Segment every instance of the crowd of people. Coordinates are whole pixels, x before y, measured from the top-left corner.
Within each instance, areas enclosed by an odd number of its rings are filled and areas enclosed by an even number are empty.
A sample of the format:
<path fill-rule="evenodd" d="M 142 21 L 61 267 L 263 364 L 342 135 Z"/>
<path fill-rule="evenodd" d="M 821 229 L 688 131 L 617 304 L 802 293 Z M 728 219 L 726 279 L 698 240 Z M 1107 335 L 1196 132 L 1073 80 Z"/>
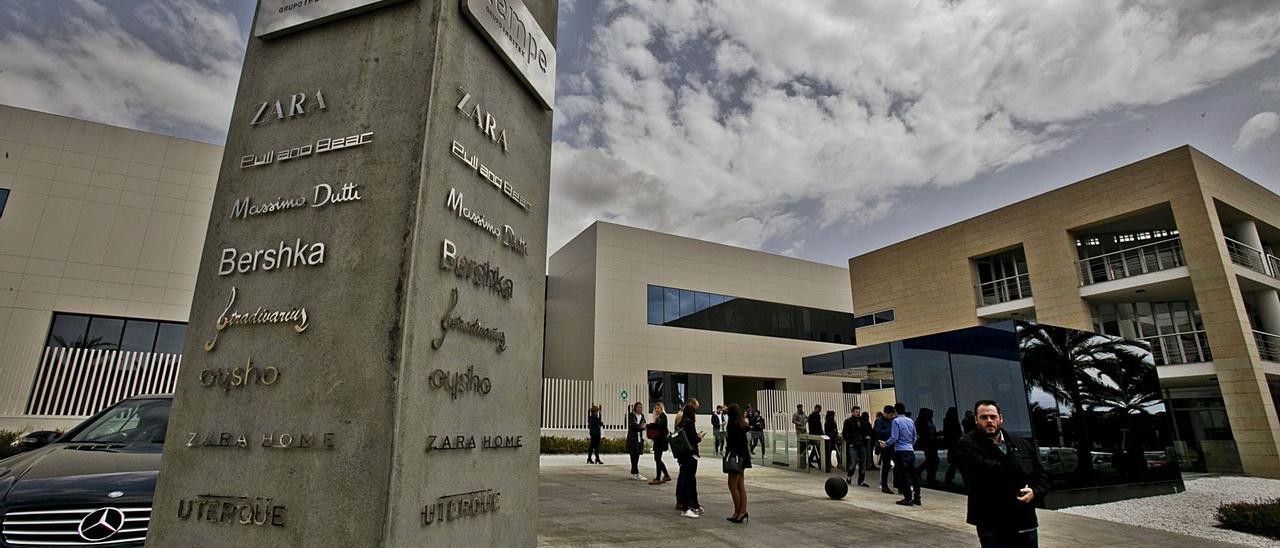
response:
<path fill-rule="evenodd" d="M 1027 440 L 1005 434 L 998 402 L 983 399 L 962 417 L 954 406 L 943 415 L 941 431 L 934 422 L 934 409 L 920 408 L 914 419 L 903 403 L 886 406 L 873 417 L 856 405 L 839 425 L 834 411 L 815 405 L 808 414 L 800 404 L 791 418 L 801 444 L 801 452 L 819 450 L 843 463 L 846 484 L 871 487 L 866 481 L 867 471 L 878 470 L 881 491 L 902 496 L 897 505 L 921 506 L 921 486 L 938 487 L 939 449 L 946 449 L 948 465 L 942 482 L 952 486 L 958 474 L 969 492 L 967 521 L 975 526 L 982 546 L 1037 546 L 1038 540 L 1035 507 L 1042 504 L 1048 489 L 1048 480 L 1035 448 Z M 707 434 L 697 423 L 700 403 L 691 397 L 674 417 L 674 429 L 669 423 L 662 403 L 654 404 L 652 420 L 647 419 L 642 403 L 636 402 L 626 413 L 626 448 L 630 458 L 632 480 L 645 481 L 638 468 L 647 440 L 651 440 L 656 474 L 648 483 L 656 486 L 672 480 L 662 456 L 669 451 L 677 461 L 676 510 L 684 517 L 698 519 L 705 511 L 698 497 L 697 474 L 701 457 L 698 447 Z M 715 455 L 720 458 L 734 508 L 727 521 L 744 524 L 748 519 L 745 474 L 758 445 L 765 455 L 765 419 L 757 408 L 718 404 L 710 416 Z M 586 462 L 600 464 L 599 450 L 602 422 L 598 404 L 589 409 L 588 421 L 591 443 Z M 922 452 L 923 460 L 917 464 L 916 451 Z"/>

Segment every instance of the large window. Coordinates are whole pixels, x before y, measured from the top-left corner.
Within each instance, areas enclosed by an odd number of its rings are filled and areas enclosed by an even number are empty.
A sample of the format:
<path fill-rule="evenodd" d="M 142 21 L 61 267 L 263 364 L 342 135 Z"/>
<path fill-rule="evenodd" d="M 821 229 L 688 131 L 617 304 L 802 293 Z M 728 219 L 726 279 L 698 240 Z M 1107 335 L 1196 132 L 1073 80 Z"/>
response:
<path fill-rule="evenodd" d="M 1095 331 L 1104 334 L 1145 341 L 1151 345 L 1156 365 L 1209 362 L 1212 358 L 1199 310 L 1194 302 L 1186 301 L 1169 302 L 1101 303 L 1093 305 L 1093 321 Z"/>
<path fill-rule="evenodd" d="M 10 193 L 10 189 L 0 188 L 0 218 L 2 218 L 8 198 Z"/>
<path fill-rule="evenodd" d="M 156 352 L 181 354 L 186 327 L 184 323 L 63 313 L 55 313 L 46 346 L 146 352 Z"/>
<path fill-rule="evenodd" d="M 648 324 L 765 336 L 846 344 L 854 344 L 854 319 L 852 314 L 840 312 L 740 298 L 716 294 L 648 285 Z"/>
<path fill-rule="evenodd" d="M 711 375 L 707 374 L 671 372 L 659 371 L 648 371 L 649 409 L 656 403 L 661 402 L 668 413 L 674 413 L 679 411 L 690 398 L 697 399 L 703 409 L 713 409 L 712 398 Z"/>

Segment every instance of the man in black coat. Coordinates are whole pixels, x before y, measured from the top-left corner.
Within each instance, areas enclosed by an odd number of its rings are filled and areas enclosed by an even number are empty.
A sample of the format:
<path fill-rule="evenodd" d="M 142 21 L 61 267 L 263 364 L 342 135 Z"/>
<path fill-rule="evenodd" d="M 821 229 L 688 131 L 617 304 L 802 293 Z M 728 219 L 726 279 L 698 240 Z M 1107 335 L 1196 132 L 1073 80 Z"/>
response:
<path fill-rule="evenodd" d="M 1026 440 L 1010 435 L 1002 429 L 1003 419 L 997 403 L 991 400 L 980 400 L 975 406 L 977 429 L 961 438 L 957 444 L 957 455 L 968 490 L 967 522 L 976 526 L 978 537 L 983 547 L 1033 548 L 1038 546 L 1038 523 L 1035 513 L 1035 506 L 1042 506 L 1049 487 L 1048 477 L 1040 461 L 1037 448 Z"/>

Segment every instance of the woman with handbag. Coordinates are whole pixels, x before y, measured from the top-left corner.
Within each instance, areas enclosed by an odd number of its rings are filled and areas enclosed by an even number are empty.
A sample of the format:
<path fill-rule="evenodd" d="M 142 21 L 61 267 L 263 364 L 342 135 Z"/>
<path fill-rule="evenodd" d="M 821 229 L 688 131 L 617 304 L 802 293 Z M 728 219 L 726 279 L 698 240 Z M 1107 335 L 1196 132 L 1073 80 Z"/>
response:
<path fill-rule="evenodd" d="M 696 474 L 699 457 L 698 445 L 706 433 L 696 431 L 696 413 L 700 403 L 694 398 L 689 398 L 684 408 L 677 414 L 676 421 L 678 431 L 674 434 L 683 438 L 681 445 L 687 448 L 676 454 L 679 466 L 676 491 L 677 501 L 677 510 L 681 512 L 683 517 L 692 518 L 699 518 L 704 511 L 697 498 Z"/>
<path fill-rule="evenodd" d="M 649 481 L 650 486 L 668 482 L 671 480 L 669 473 L 662 459 L 663 455 L 669 448 L 669 430 L 664 405 L 660 402 L 655 404 L 653 410 L 654 422 L 648 426 L 648 436 L 653 442 L 653 450 L 656 467 L 655 478 Z"/>
<path fill-rule="evenodd" d="M 734 514 L 726 520 L 735 523 L 742 523 L 748 520 L 747 503 L 747 495 L 745 489 L 744 477 L 745 469 L 751 468 L 751 453 L 747 439 L 748 424 L 739 405 L 735 403 L 729 406 L 728 410 L 727 441 L 723 466 L 723 470 L 728 476 L 728 485 L 734 505 Z"/>
<path fill-rule="evenodd" d="M 642 481 L 646 479 L 639 474 L 638 464 L 640 456 L 643 452 L 646 424 L 642 403 L 636 402 L 628 412 L 627 417 L 627 428 L 626 449 L 630 456 L 631 466 L 631 480 Z"/>

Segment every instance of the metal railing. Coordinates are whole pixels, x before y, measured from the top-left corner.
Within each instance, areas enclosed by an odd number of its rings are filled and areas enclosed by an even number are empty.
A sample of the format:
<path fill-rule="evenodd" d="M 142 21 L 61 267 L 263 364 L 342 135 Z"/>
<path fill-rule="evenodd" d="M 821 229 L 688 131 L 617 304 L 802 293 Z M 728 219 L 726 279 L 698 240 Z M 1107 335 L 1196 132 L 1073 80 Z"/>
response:
<path fill-rule="evenodd" d="M 1147 337 L 1140 339 L 1150 344 L 1155 364 L 1160 365 L 1170 365 L 1194 363 L 1205 363 L 1213 360 L 1205 330 L 1187 332 Z"/>
<path fill-rule="evenodd" d="M 1264 360 L 1280 363 L 1280 335 L 1254 330 L 1254 335 L 1260 358 Z"/>
<path fill-rule="evenodd" d="M 1240 265 L 1263 274 L 1275 276 L 1267 269 L 1267 262 L 1262 251 L 1246 244 L 1228 237 L 1224 237 L 1229 255 L 1233 263 Z"/>
<path fill-rule="evenodd" d="M 1081 286 L 1119 279 L 1184 266 L 1186 262 L 1179 237 L 1077 260 L 1077 269 Z"/>
<path fill-rule="evenodd" d="M 1033 296 L 1028 273 L 1017 275 L 979 284 L 975 288 L 979 306 L 988 306 L 1012 301 Z"/>
<path fill-rule="evenodd" d="M 626 430 L 626 413 L 632 404 L 642 402 L 647 415 L 653 411 L 648 403 L 649 396 L 647 387 L 645 383 L 601 382 L 573 379 L 543 378 L 542 386 L 541 428 L 556 430 L 587 430 L 588 410 L 594 404 L 600 405 L 603 430 L 616 431 Z M 680 410 L 666 410 L 672 414 Z"/>
<path fill-rule="evenodd" d="M 172 393 L 181 365 L 182 354 L 176 354 L 59 347 L 46 347 L 42 356 L 26 408 L 26 414 L 33 416 L 87 417 L 123 399 L 141 394 L 158 393 Z"/>

